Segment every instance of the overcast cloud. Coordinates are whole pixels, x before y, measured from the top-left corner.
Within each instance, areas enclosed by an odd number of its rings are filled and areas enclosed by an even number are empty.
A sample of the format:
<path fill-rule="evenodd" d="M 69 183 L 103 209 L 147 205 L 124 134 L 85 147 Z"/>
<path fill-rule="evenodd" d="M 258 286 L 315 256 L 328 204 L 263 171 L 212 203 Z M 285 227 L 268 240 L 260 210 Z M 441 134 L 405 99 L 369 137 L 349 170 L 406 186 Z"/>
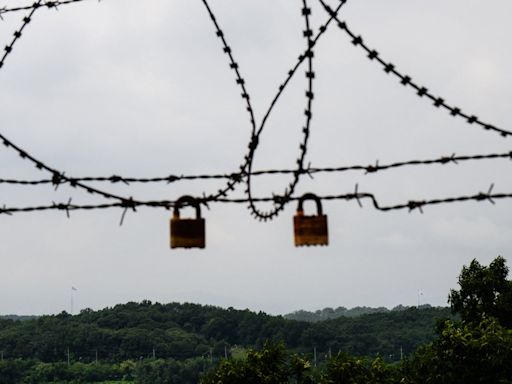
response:
<path fill-rule="evenodd" d="M 326 202 L 323 207 L 329 218 L 330 247 L 299 249 L 293 247 L 292 218 L 296 208 L 292 203 L 274 222 L 255 222 L 243 205 L 217 205 L 202 213 L 207 221 L 207 248 L 203 250 L 169 250 L 169 211 L 147 208 L 127 213 L 123 227 L 118 227 L 122 210 L 73 212 L 68 220 L 64 212 L 31 213 L 0 216 L 0 313 L 37 314 L 70 311 L 71 286 L 75 286 L 75 312 L 87 307 L 96 309 L 132 300 L 185 301 L 283 313 L 303 308 L 415 305 L 420 289 L 422 302 L 444 306 L 449 289 L 455 287 L 460 267 L 476 257 L 485 264 L 500 254 L 510 259 L 512 251 L 511 201 L 501 200 L 494 204 L 472 202 L 424 208 L 424 214 L 403 211 L 386 213 L 376 211 L 367 200 L 362 210 L 355 202 Z M 210 20 L 201 0 L 91 0 L 53 10 L 39 9 L 0 73 L 0 131 L 25 150 L 69 176 L 108 176 L 115 174 L 138 177 L 237 171 L 251 134 L 246 109 Z M 500 153 L 512 150 L 512 140 L 478 128 L 439 110 L 385 73 L 333 25 L 315 49 L 315 98 L 307 162 L 317 167 L 382 163 L 457 154 Z M 347 3 L 341 17 L 382 56 L 448 102 L 503 129 L 511 129 L 510 104 L 512 97 L 512 51 L 510 47 L 512 3 L 508 1 L 444 0 L 360 0 Z M 240 66 L 259 122 L 280 84 L 305 46 L 300 0 L 210 0 L 211 5 Z M 301 180 L 298 193 L 337 194 L 352 192 L 357 182 L 361 191 L 374 193 L 382 204 L 478 193 L 495 183 L 495 192 L 512 192 L 511 161 L 489 160 L 458 165 L 413 167 L 367 175 L 359 172 L 319 175 Z M 261 138 L 254 169 L 294 167 L 304 122 L 304 67 L 286 91 Z M 100 203 L 104 200 L 64 186 L 17 187 L 0 184 L 0 204 L 19 207 L 72 199 L 77 204 Z M 174 199 L 182 195 L 215 191 L 222 181 L 195 181 L 166 185 L 98 185 L 107 190 L 141 199 Z M 38 179 L 48 177 L 7 148 L 0 148 L 0 178 Z M 271 176 L 255 178 L 255 195 L 281 194 L 289 177 Z M 6 14 L 0 25 L 0 46 L 9 42 L 24 13 Z M 311 0 L 315 30 L 328 18 L 317 1 Z M 0 4 L 12 6 L 28 2 L 10 0 Z M 244 196 L 241 188 L 232 196 Z"/>

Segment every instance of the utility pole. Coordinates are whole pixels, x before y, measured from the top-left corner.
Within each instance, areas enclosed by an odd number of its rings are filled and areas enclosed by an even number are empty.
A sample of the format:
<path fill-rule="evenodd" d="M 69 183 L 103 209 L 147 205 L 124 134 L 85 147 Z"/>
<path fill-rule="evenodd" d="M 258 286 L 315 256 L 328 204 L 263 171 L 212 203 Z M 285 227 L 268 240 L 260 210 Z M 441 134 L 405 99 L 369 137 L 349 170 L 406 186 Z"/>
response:
<path fill-rule="evenodd" d="M 317 355 L 316 346 L 314 346 L 314 367 L 318 366 L 317 365 Z"/>
<path fill-rule="evenodd" d="M 400 347 L 400 360 L 404 359 L 403 358 L 403 349 L 401 345 Z"/>
<path fill-rule="evenodd" d="M 332 352 L 331 347 L 329 347 L 328 356 L 330 358 L 332 358 Z"/>
<path fill-rule="evenodd" d="M 155 347 L 153 347 L 153 359 L 155 359 L 156 358 Z"/>
<path fill-rule="evenodd" d="M 227 358 L 227 347 L 225 344 L 224 348 L 224 352 L 226 353 L 224 353 L 225 357 L 226 360 Z"/>

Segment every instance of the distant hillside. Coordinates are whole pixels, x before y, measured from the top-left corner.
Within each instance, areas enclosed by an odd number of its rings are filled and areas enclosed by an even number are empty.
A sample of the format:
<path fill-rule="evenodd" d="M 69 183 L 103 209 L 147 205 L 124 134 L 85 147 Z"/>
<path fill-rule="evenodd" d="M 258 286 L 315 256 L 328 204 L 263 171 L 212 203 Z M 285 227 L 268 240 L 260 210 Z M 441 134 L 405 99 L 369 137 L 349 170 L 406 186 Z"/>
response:
<path fill-rule="evenodd" d="M 129 303 L 97 311 L 86 309 L 78 315 L 72 316 L 64 312 L 60 314 L 23 321 L 0 320 L 0 349 L 6 358 L 33 358 L 48 362 L 65 361 L 69 347 L 71 359 L 85 362 L 94 361 L 96 354 L 100 360 L 113 361 L 151 357 L 154 350 L 155 356 L 180 360 L 208 355 L 222 356 L 234 346 L 261 346 L 266 339 L 283 340 L 288 347 L 299 352 L 310 353 L 315 346 L 320 357 L 330 352 L 344 351 L 357 355 L 372 355 L 379 354 L 393 360 L 399 359 L 400 348 L 406 356 L 419 345 L 433 339 L 433 330 L 436 319 L 450 317 L 450 311 L 446 308 L 404 308 L 400 311 L 390 311 L 335 319 L 313 323 L 288 320 L 281 316 L 271 316 L 262 312 L 256 313 L 247 310 L 223 309 L 218 307 L 176 303 L 162 304 L 144 301 L 140 303 Z"/>
<path fill-rule="evenodd" d="M 377 313 L 384 313 L 392 311 L 402 311 L 410 308 L 399 305 L 390 310 L 385 307 L 379 307 L 375 308 L 363 306 L 362 307 L 358 306 L 350 309 L 340 306 L 335 309 L 328 307 L 312 312 L 303 310 L 299 310 L 285 315 L 283 317 L 290 320 L 314 322 L 329 320 L 341 317 L 359 317 L 359 316 Z M 429 304 L 420 305 L 420 309 L 427 309 L 432 308 Z"/>
<path fill-rule="evenodd" d="M 32 320 L 37 318 L 39 316 L 29 316 L 11 315 L 0 315 L 0 320 L 4 320 L 21 321 Z"/>

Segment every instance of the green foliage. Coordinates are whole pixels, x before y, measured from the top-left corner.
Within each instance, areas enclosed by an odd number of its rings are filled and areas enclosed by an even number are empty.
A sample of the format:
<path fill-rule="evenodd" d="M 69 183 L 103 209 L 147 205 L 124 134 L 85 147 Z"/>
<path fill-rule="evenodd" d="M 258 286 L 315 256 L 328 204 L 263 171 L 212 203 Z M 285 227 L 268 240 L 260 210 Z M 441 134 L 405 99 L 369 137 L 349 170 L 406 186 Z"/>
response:
<path fill-rule="evenodd" d="M 34 362 L 30 361 L 19 359 L 9 360 L 0 361 L 0 383 L 5 384 L 17 384 L 21 383 L 23 378 L 30 369 L 33 363 Z"/>
<path fill-rule="evenodd" d="M 450 316 L 449 310 L 441 308 L 408 309 L 386 313 L 379 313 L 351 318 L 344 317 L 324 322 L 310 323 L 287 320 L 280 316 L 270 316 L 263 313 L 254 313 L 247 310 L 223 309 L 216 307 L 191 304 L 161 304 L 144 301 L 140 303 L 129 303 L 98 311 L 84 310 L 78 315 L 72 316 L 64 312 L 53 316 L 43 316 L 36 319 L 24 321 L 0 321 L 0 349 L 7 358 L 32 358 L 46 363 L 67 361 L 67 351 L 69 347 L 71 361 L 94 362 L 97 354 L 100 361 L 113 362 L 153 358 L 153 348 L 157 358 L 183 360 L 203 356 L 213 349 L 213 356 L 224 356 L 224 349 L 235 345 L 261 347 L 266 340 L 283 341 L 289 348 L 301 353 L 310 353 L 315 345 L 321 359 L 330 349 L 334 351 L 342 350 L 355 355 L 375 355 L 379 353 L 391 360 L 398 360 L 401 346 L 405 353 L 411 353 L 418 345 L 433 340 L 432 327 L 436 318 Z"/>
<path fill-rule="evenodd" d="M 334 309 L 329 307 L 313 312 L 302 310 L 300 310 L 284 315 L 284 318 L 291 320 L 311 322 L 316 322 L 334 319 L 341 317 L 358 317 L 364 315 L 378 313 L 385 313 L 390 311 L 384 307 L 373 308 L 364 306 L 358 307 L 360 306 L 349 309 L 342 307 L 338 307 Z"/>
<path fill-rule="evenodd" d="M 136 366 L 134 374 L 136 378 L 136 382 L 140 384 L 195 384 L 198 382 L 200 373 L 204 370 L 206 362 L 200 358 L 198 359 L 190 359 L 181 361 L 177 361 L 172 359 L 167 360 L 161 359 L 139 362 Z"/>
<path fill-rule="evenodd" d="M 109 380 L 122 378 L 122 374 L 117 364 L 93 364 L 75 363 L 68 366 L 67 363 L 45 363 L 32 360 L 25 360 L 17 359 L 15 360 L 5 360 L 0 363 L 0 383 L 5 384 L 15 383 L 18 384 L 64 383 L 97 383 Z"/>
<path fill-rule="evenodd" d="M 249 350 L 246 359 L 242 360 L 238 359 L 234 360 L 223 360 L 214 371 L 202 378 L 201 383 L 204 384 L 277 384 L 288 383 L 290 376 L 294 376 L 296 383 L 311 383 L 308 373 L 310 366 L 309 362 L 295 355 L 290 357 L 285 348 L 284 344 L 266 343 L 261 350 Z"/>
<path fill-rule="evenodd" d="M 419 345 L 432 341 L 434 337 L 433 327 L 438 319 L 453 318 L 448 308 L 439 308 L 425 307 L 421 309 L 411 307 L 399 311 L 371 314 L 353 318 L 347 318 L 343 317 L 333 320 L 315 323 L 302 333 L 300 344 L 304 346 L 316 346 L 318 351 L 325 352 L 329 350 L 346 352 L 352 355 L 367 356 L 381 355 L 392 361 L 399 361 L 401 349 L 405 355 L 411 354 Z"/>
<path fill-rule="evenodd" d="M 463 321 L 477 323 L 481 321 L 483 317 L 494 317 L 503 325 L 507 327 L 512 327 L 512 281 L 507 280 L 508 268 L 506 265 L 506 261 L 503 257 L 499 256 L 487 267 L 482 265 L 475 259 L 470 263 L 469 267 L 464 266 L 458 280 L 460 286 L 460 290 L 451 290 L 449 297 L 449 301 L 454 312 L 459 313 Z"/>
<path fill-rule="evenodd" d="M 512 334 L 512 330 L 504 328 L 494 319 L 484 319 L 479 323 L 458 323 L 451 321 L 446 321 L 439 329 L 439 337 L 433 342 L 419 349 L 411 360 L 404 364 L 404 368 L 410 383 L 424 384 L 437 384 L 512 383 Z"/>
<path fill-rule="evenodd" d="M 370 361 L 368 358 L 353 357 L 343 353 L 339 353 L 328 361 L 325 369 L 319 381 L 320 384 L 397 384 L 401 382 L 401 377 L 398 365 L 387 364 L 380 356 Z"/>

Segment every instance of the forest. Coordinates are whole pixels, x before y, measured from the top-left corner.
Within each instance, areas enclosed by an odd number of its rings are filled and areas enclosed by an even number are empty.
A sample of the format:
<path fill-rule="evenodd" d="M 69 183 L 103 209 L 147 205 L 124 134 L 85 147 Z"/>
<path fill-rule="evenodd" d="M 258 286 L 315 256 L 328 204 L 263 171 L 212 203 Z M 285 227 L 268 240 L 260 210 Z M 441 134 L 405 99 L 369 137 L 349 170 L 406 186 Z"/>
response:
<path fill-rule="evenodd" d="M 512 383 L 512 304 L 512 282 L 507 279 L 508 268 L 504 259 L 498 256 L 489 266 L 482 266 L 475 260 L 461 271 L 458 290 L 452 290 L 449 295 L 450 308 L 416 307 L 401 307 L 390 310 L 359 308 L 344 317 L 345 309 L 338 309 L 338 317 L 333 316 L 333 308 L 316 312 L 328 319 L 303 321 L 243 310 L 186 303 L 172 303 L 132 302 L 96 311 L 86 309 L 73 316 L 65 312 L 55 315 L 33 318 L 0 320 L 0 383 L 111 383 L 124 382 L 147 383 L 387 383 L 462 383 L 483 382 Z"/>

